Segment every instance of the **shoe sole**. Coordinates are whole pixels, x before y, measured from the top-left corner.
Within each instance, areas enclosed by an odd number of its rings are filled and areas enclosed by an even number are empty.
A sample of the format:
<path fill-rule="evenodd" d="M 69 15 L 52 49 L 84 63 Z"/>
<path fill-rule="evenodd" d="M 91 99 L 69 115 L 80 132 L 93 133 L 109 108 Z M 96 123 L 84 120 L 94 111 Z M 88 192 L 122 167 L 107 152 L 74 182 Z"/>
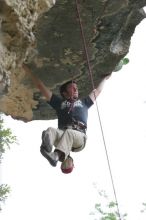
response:
<path fill-rule="evenodd" d="M 48 153 L 41 145 L 41 147 L 40 151 L 42 155 L 46 158 L 53 167 L 56 167 L 57 166 L 57 162 L 59 161 L 55 161 L 50 157 L 49 157 Z"/>
<path fill-rule="evenodd" d="M 42 145 L 41 146 L 46 149 L 46 151 L 50 153 L 52 150 L 52 145 L 51 147 L 50 142 L 49 135 L 44 133 L 46 132 L 44 130 L 42 133 Z"/>

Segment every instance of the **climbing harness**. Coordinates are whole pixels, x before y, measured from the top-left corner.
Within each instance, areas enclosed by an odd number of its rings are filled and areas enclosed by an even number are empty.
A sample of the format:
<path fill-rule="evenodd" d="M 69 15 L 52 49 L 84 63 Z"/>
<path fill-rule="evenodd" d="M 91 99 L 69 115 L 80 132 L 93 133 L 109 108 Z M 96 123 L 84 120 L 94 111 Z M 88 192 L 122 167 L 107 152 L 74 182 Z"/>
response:
<path fill-rule="evenodd" d="M 121 220 L 121 218 L 118 202 L 116 192 L 115 186 L 112 173 L 110 162 L 107 149 L 105 139 L 103 130 L 102 126 L 101 119 L 98 106 L 95 94 L 95 91 L 94 93 L 96 105 L 99 121 L 100 126 L 102 135 L 103 142 L 105 150 L 108 166 L 111 180 L 113 190 L 116 203 L 118 216 L 119 216 L 119 220 Z M 88 51 L 85 37 L 82 23 L 80 14 L 79 5 L 79 0 L 75 0 L 76 9 L 79 22 L 80 29 L 81 33 L 81 35 L 83 43 L 84 50 L 86 58 L 89 74 L 89 75 L 91 82 L 93 90 L 93 92 L 95 88 L 93 78 L 92 71 L 89 59 Z M 101 13 L 100 18 L 102 15 Z M 106 3 L 107 5 L 107 0 Z M 105 11 L 105 6 L 104 9 Z"/>
<path fill-rule="evenodd" d="M 67 125 L 61 128 L 61 129 L 65 130 L 63 129 L 69 129 L 76 130 L 82 132 L 86 134 L 86 131 L 87 127 L 83 122 L 75 120 L 76 119 L 72 118 L 72 121 L 70 125 Z"/>

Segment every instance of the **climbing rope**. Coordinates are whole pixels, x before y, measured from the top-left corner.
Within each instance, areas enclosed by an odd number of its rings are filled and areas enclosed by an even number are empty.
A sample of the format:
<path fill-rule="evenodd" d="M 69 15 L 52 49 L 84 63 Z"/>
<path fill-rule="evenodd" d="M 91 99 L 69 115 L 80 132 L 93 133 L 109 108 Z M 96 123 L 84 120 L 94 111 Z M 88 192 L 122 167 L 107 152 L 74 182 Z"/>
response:
<path fill-rule="evenodd" d="M 118 203 L 116 190 L 115 187 L 114 181 L 111 168 L 110 161 L 108 154 L 107 146 L 106 145 L 105 138 L 102 125 L 100 114 L 96 98 L 95 93 L 94 91 L 94 93 L 96 105 L 99 121 L 100 126 L 102 135 L 103 141 L 104 146 L 107 160 L 110 176 L 113 190 L 116 203 L 117 208 L 117 212 L 120 220 L 121 220 L 121 217 Z M 94 84 L 92 71 L 89 59 L 88 51 L 85 37 L 82 23 L 80 14 L 79 5 L 79 1 L 77 0 L 75 0 L 77 14 L 79 22 L 79 23 L 81 34 L 82 39 L 83 43 L 84 50 L 86 58 L 88 68 L 89 72 L 88 71 L 91 82 L 93 90 L 93 92 L 95 88 Z M 105 11 L 105 6 L 104 9 Z M 102 16 L 101 14 L 100 16 Z"/>

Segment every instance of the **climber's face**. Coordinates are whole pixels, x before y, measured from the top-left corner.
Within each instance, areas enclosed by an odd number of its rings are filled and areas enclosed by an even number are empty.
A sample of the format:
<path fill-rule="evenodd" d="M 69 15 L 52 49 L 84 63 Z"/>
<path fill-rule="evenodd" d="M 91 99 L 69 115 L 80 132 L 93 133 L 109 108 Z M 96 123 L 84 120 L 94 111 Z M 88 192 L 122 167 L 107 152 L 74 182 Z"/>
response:
<path fill-rule="evenodd" d="M 63 96 L 68 99 L 69 98 L 77 99 L 78 97 L 78 88 L 76 83 L 71 83 L 67 85 L 66 89 L 63 93 Z"/>

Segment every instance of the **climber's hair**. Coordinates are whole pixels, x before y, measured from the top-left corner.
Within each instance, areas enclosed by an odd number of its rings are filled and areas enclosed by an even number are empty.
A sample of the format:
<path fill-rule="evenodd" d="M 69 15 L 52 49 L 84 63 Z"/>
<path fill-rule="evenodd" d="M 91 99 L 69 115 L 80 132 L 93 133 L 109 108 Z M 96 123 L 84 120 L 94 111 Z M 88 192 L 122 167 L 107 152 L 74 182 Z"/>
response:
<path fill-rule="evenodd" d="M 63 92 L 67 92 L 66 91 L 68 85 L 73 83 L 77 84 L 76 81 L 72 80 L 70 80 L 61 85 L 59 91 L 60 91 L 60 95 L 63 97 L 64 97 Z"/>

